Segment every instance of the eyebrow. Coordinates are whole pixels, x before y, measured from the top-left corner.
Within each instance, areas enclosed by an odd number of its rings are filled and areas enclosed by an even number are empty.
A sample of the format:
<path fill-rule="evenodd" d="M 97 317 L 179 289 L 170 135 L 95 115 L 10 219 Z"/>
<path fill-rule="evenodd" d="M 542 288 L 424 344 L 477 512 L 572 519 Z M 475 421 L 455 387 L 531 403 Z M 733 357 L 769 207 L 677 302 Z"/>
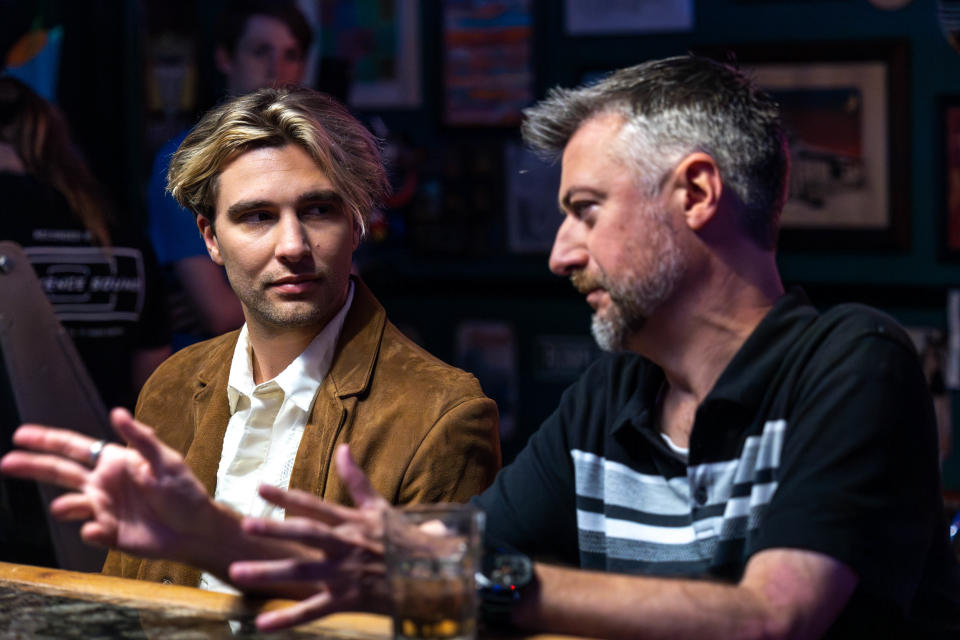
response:
<path fill-rule="evenodd" d="M 296 203 L 299 207 L 308 202 L 325 202 L 329 203 L 342 204 L 344 201 L 343 197 L 335 191 L 330 189 L 320 189 L 301 194 L 297 198 Z M 246 200 L 235 203 L 227 209 L 226 215 L 232 217 L 248 211 L 259 209 L 269 209 L 277 207 L 275 201 L 262 200 Z"/>

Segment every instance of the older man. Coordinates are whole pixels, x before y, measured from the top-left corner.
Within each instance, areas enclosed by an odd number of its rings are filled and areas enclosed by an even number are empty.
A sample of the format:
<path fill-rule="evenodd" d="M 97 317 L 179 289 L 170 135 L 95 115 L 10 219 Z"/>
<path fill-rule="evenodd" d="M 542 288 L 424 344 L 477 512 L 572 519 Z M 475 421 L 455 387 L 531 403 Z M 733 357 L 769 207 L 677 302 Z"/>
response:
<path fill-rule="evenodd" d="M 244 310 L 244 328 L 184 349 L 165 362 L 145 385 L 137 405 L 137 418 L 155 427 L 162 446 L 144 425 L 122 411 L 113 412 L 113 424 L 133 447 L 126 449 L 95 444 L 75 433 L 38 427 L 20 428 L 15 443 L 61 455 L 57 458 L 14 452 L 3 461 L 3 472 L 56 481 L 84 491 L 54 503 L 53 513 L 67 518 L 93 518 L 83 531 L 88 540 L 119 549 L 108 556 L 104 572 L 136 578 L 221 589 L 229 561 L 256 556 L 277 558 L 277 543 L 253 540 L 239 530 L 240 515 L 282 518 L 285 512 L 257 497 L 257 485 L 298 488 L 331 502 L 348 502 L 348 490 L 334 472 L 331 456 L 337 443 L 348 443 L 379 492 L 395 504 L 466 500 L 489 485 L 500 465 L 496 408 L 473 377 L 432 357 L 399 333 L 363 282 L 351 276 L 351 256 L 364 232 L 368 213 L 389 188 L 375 142 L 367 130 L 333 99 L 306 89 L 264 89 L 233 100 L 208 113 L 186 138 L 170 163 L 169 189 L 182 205 L 193 212 L 212 261 L 223 266 Z M 95 470 L 84 466 L 93 457 Z"/>

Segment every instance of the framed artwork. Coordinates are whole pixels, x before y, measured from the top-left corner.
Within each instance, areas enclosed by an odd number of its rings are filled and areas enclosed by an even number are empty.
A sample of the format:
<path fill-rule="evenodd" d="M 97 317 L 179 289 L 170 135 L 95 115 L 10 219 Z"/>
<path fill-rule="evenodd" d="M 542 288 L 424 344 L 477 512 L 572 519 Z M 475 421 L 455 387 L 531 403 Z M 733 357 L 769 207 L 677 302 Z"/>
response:
<path fill-rule="evenodd" d="M 533 24 L 531 0 L 505 0 L 495 3 L 479 0 L 445 0 L 443 6 L 443 125 L 462 127 L 506 127 L 520 125 L 522 109 L 533 102 L 532 40 Z"/>
<path fill-rule="evenodd" d="M 331 0 L 320 4 L 320 41 L 321 55 L 318 73 L 325 73 L 324 65 L 331 67 L 344 66 L 350 70 L 345 73 L 353 80 L 349 83 L 347 101 L 351 106 L 361 109 L 417 108 L 421 105 L 419 0 Z"/>
<path fill-rule="evenodd" d="M 781 221 L 780 247 L 799 250 L 853 250 L 906 249 L 909 245 L 910 168 L 908 130 L 908 47 L 903 41 L 857 41 L 859 42 L 732 46 L 721 52 L 715 49 L 703 53 L 737 64 L 779 103 L 788 134 L 791 151 L 791 173 L 788 198 Z"/>
<path fill-rule="evenodd" d="M 594 0 L 565 0 L 564 7 L 566 33 L 573 36 L 591 36 L 617 34 L 631 34 L 669 32 L 688 32 L 694 29 L 694 0 L 625 0 L 598 2 Z"/>
<path fill-rule="evenodd" d="M 941 249 L 942 256 L 949 260 L 960 260 L 960 95 L 940 98 L 940 139 L 942 163 L 942 189 L 943 233 L 944 243 Z"/>

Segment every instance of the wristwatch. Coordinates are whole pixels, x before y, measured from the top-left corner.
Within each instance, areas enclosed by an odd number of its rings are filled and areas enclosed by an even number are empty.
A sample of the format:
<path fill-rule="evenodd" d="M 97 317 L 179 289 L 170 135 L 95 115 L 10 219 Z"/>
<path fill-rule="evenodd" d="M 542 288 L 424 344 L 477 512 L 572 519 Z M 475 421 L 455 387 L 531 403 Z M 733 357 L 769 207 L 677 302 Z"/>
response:
<path fill-rule="evenodd" d="M 483 571 L 476 574 L 476 579 L 480 600 L 481 619 L 489 627 L 499 628 L 511 626 L 512 622 L 511 617 L 513 611 L 522 598 L 523 593 L 534 581 L 533 563 L 525 554 L 496 551 L 486 553 L 483 559 Z"/>

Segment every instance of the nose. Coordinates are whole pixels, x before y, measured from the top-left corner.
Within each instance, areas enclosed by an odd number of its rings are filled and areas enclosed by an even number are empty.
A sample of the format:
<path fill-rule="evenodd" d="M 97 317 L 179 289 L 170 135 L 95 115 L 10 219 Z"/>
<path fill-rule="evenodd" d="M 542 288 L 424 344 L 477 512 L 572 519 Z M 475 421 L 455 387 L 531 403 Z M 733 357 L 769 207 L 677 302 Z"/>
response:
<path fill-rule="evenodd" d="M 298 262 L 306 256 L 310 250 L 308 238 L 301 222 L 294 213 L 282 214 L 275 228 L 277 235 L 275 249 L 275 256 L 283 262 L 294 263 Z"/>
<path fill-rule="evenodd" d="M 567 215 L 557 232 L 549 259 L 549 267 L 553 273 L 563 276 L 569 276 L 575 271 L 585 267 L 589 257 L 583 241 L 582 223 L 574 217 Z"/>

